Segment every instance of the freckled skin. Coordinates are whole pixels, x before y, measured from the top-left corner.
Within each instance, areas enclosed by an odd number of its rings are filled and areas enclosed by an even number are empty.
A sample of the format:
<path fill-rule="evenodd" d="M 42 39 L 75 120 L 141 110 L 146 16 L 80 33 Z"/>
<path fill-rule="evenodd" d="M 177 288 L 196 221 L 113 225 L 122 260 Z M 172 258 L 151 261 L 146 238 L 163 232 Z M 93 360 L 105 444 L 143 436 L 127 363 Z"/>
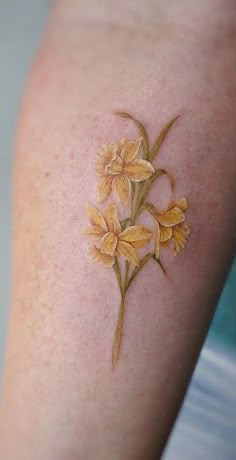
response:
<path fill-rule="evenodd" d="M 235 150 L 236 139 L 235 26 L 235 2 L 223 0 L 191 1 L 160 1 L 136 2 L 133 12 L 133 2 L 104 1 L 102 5 L 94 0 L 66 2 L 61 0 L 55 3 L 51 18 L 27 86 L 19 125 L 14 173 L 14 216 L 12 300 L 0 416 L 0 457 L 5 460 L 95 460 L 152 460 L 160 457 L 183 397 L 210 321 L 235 249 L 235 211 L 236 173 Z M 166 250 L 161 257 L 167 272 L 166 277 L 154 261 L 150 261 L 140 273 L 127 294 L 123 341 L 118 364 L 112 371 L 110 355 L 119 302 L 119 292 L 113 272 L 96 265 L 87 255 L 87 241 L 81 233 L 87 224 L 84 208 L 85 202 L 96 203 L 95 159 L 98 146 L 124 138 L 136 139 L 137 133 L 132 123 L 114 116 L 113 111 L 128 111 L 144 122 L 152 143 L 160 128 L 177 114 L 183 114 L 169 134 L 158 156 L 158 166 L 168 171 L 175 181 L 175 198 L 186 196 L 189 205 L 188 222 L 191 228 L 191 237 L 184 251 L 175 258 Z M 149 195 L 161 210 L 170 197 L 169 183 L 163 177 Z M 145 214 L 140 223 L 149 227 L 151 217 Z"/>

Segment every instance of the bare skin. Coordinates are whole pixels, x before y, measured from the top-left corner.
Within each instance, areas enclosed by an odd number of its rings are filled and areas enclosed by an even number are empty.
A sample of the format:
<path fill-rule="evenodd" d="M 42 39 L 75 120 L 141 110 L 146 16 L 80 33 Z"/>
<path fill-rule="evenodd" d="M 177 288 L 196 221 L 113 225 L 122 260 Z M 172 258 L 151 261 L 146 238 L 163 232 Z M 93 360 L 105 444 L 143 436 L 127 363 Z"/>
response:
<path fill-rule="evenodd" d="M 212 1 L 144 2 L 126 2 L 105 1 L 101 4 L 91 1 L 59 1 L 55 3 L 50 21 L 27 86 L 18 132 L 14 176 L 14 223 L 12 300 L 0 416 L 0 457 L 6 460 L 108 460 L 149 460 L 159 458 L 174 422 L 211 319 L 235 249 L 236 137 L 235 26 L 236 10 L 234 1 Z M 119 293 L 113 272 L 95 264 L 87 255 L 87 240 L 81 235 L 88 222 L 83 208 L 86 202 L 95 203 L 95 157 L 97 149 L 102 143 L 137 135 L 133 124 L 114 116 L 114 110 L 128 111 L 144 122 L 152 140 L 160 128 L 175 115 L 182 115 L 169 134 L 159 156 L 159 166 L 168 170 L 175 179 L 175 197 L 186 196 L 189 204 L 188 221 L 192 231 L 187 247 L 176 259 L 166 250 L 161 256 L 167 273 L 166 277 L 151 260 L 136 279 L 128 293 L 123 340 L 119 360 L 114 370 L 111 366 L 111 349 L 119 302 Z M 161 197 L 156 185 L 152 193 L 161 201 L 166 199 L 170 191 L 164 179 Z"/>

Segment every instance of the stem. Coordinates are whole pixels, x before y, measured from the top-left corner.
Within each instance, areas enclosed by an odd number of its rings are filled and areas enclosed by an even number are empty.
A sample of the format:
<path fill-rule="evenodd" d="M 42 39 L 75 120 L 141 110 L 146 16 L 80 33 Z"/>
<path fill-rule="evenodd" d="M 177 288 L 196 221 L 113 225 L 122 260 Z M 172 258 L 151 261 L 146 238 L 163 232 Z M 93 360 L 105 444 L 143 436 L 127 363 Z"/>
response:
<path fill-rule="evenodd" d="M 126 292 L 128 283 L 128 278 L 130 266 L 130 264 L 126 259 L 125 272 L 124 286 L 123 290 L 124 288 L 124 292 Z"/>
<path fill-rule="evenodd" d="M 142 182 L 138 184 L 138 191 L 137 193 L 135 206 L 134 213 L 134 222 L 139 214 L 141 203 L 142 194 L 143 192 L 144 182 Z"/>
<path fill-rule="evenodd" d="M 163 175 L 167 176 L 169 180 L 171 188 L 173 189 L 173 180 L 169 174 L 163 169 L 157 169 L 151 178 L 150 178 L 143 183 L 141 183 L 142 187 L 140 187 L 139 192 L 137 199 L 137 210 L 135 214 L 134 212 L 134 221 L 136 220 L 142 210 L 145 206 L 145 201 L 151 187 L 157 178 Z"/>
<path fill-rule="evenodd" d="M 153 257 L 153 253 L 147 253 L 140 261 L 138 267 L 135 268 L 131 274 L 127 284 L 127 289 L 129 288 L 132 282 L 135 278 L 139 272 L 151 257 Z"/>
<path fill-rule="evenodd" d="M 119 355 L 121 343 L 123 329 L 124 317 L 125 310 L 124 308 L 125 294 L 123 294 L 122 296 L 121 294 L 121 299 L 118 316 L 115 332 L 113 343 L 112 352 L 112 364 L 113 368 L 114 368 L 119 358 Z"/>
<path fill-rule="evenodd" d="M 155 207 L 151 204 L 153 203 L 146 202 L 144 206 L 144 207 L 151 215 L 155 217 L 155 211 L 156 213 Z"/>
<path fill-rule="evenodd" d="M 120 289 L 121 295 L 123 295 L 123 290 L 122 281 L 121 272 L 119 264 L 117 257 L 115 257 L 115 262 L 113 266 L 116 276 L 118 284 Z"/>
<path fill-rule="evenodd" d="M 112 351 L 112 364 L 113 368 L 114 368 L 119 358 L 119 355 L 123 330 L 124 319 L 125 311 L 125 296 L 128 289 L 135 278 L 139 272 L 144 266 L 148 261 L 151 257 L 157 262 L 158 262 L 164 273 L 166 273 L 159 259 L 158 260 L 155 258 L 155 254 L 151 253 L 147 253 L 140 261 L 139 266 L 135 268 L 131 274 L 128 280 L 128 274 L 130 263 L 126 264 L 126 268 L 125 283 L 123 289 L 123 293 L 121 289 L 121 298 L 118 316 L 114 337 Z"/>
<path fill-rule="evenodd" d="M 114 367 L 118 361 L 121 343 L 123 328 L 125 309 L 125 295 L 132 282 L 142 268 L 150 258 L 154 258 L 159 264 L 164 272 L 161 262 L 157 259 L 153 253 L 147 253 L 140 261 L 138 267 L 135 267 L 129 277 L 130 263 L 126 261 L 124 277 L 123 281 L 122 272 L 117 257 L 115 257 L 115 261 L 113 267 L 115 272 L 121 295 L 120 305 L 113 343 L 112 352 L 112 366 Z M 153 210 L 151 204 L 146 202 L 147 195 L 152 184 L 156 178 L 163 174 L 167 174 L 173 187 L 172 180 L 166 172 L 166 171 L 158 168 L 150 179 L 137 184 L 135 182 L 131 182 L 131 217 L 122 221 L 122 229 L 125 229 L 128 221 L 130 226 L 135 225 L 136 220 L 143 209 L 147 209 L 152 214 Z M 125 112 L 116 112 L 119 116 L 130 119 L 134 122 L 138 129 L 139 133 L 143 139 L 143 158 L 152 162 L 172 125 L 177 120 L 178 116 L 171 120 L 162 130 L 152 148 L 150 152 L 149 147 L 148 137 L 144 126 L 136 119 Z"/>
<path fill-rule="evenodd" d="M 130 225 L 132 226 L 134 223 L 135 205 L 137 195 L 138 191 L 137 186 L 138 184 L 131 182 L 131 212 Z"/>
<path fill-rule="evenodd" d="M 141 198 L 142 197 L 143 183 L 141 182 L 134 185 L 136 185 L 136 195 L 133 196 L 132 211 L 130 225 L 135 225 L 136 220 L 141 211 L 142 207 Z"/>

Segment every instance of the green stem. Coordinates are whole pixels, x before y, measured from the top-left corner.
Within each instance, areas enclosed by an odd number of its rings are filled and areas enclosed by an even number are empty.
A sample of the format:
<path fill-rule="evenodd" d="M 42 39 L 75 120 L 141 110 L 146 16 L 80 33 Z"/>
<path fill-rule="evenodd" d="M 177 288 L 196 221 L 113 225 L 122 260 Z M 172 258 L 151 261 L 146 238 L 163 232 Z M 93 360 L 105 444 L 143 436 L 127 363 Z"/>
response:
<path fill-rule="evenodd" d="M 131 227 L 134 223 L 134 220 L 135 208 L 137 196 L 138 191 L 137 186 L 139 185 L 134 182 L 131 182 L 131 188 L 132 186 L 131 193 L 131 212 L 130 225 Z"/>
<path fill-rule="evenodd" d="M 126 290 L 127 291 L 133 281 L 136 277 L 139 272 L 144 266 L 148 261 L 151 258 L 157 262 L 165 275 L 166 273 L 166 272 L 160 260 L 161 259 L 157 259 L 154 253 L 147 253 L 140 261 L 139 266 L 135 268 L 131 274 L 129 279 L 127 283 L 127 287 Z"/>
<path fill-rule="evenodd" d="M 124 287 L 123 286 L 124 291 L 125 293 L 127 289 L 128 279 L 129 271 L 130 267 L 130 263 L 126 260 L 125 268 L 125 272 Z"/>
<path fill-rule="evenodd" d="M 152 203 L 146 202 L 144 205 L 144 209 L 146 209 L 151 215 L 155 217 L 155 210 L 156 212 L 154 205 L 153 207 Z"/>
<path fill-rule="evenodd" d="M 112 365 L 115 366 L 118 361 L 122 337 L 125 311 L 125 295 L 131 284 L 139 272 L 151 257 L 158 263 L 164 272 L 164 269 L 160 261 L 156 258 L 154 253 L 147 253 L 140 261 L 138 267 L 135 267 L 129 277 L 130 263 L 126 261 L 124 277 L 122 281 L 122 275 L 120 266 L 117 257 L 115 257 L 115 262 L 113 266 L 115 272 L 121 295 L 121 299 L 116 327 L 114 337 L 112 351 Z M 131 182 L 131 218 L 122 220 L 122 229 L 126 228 L 127 221 L 131 227 L 136 224 L 136 220 L 143 209 L 148 209 L 146 210 L 152 213 L 153 211 L 151 203 L 146 203 L 146 199 L 150 188 L 156 178 L 163 174 L 167 174 L 173 187 L 172 180 L 165 170 L 158 169 L 148 181 L 137 183 Z M 169 130 L 178 117 L 176 117 L 167 124 L 162 130 L 152 148 L 150 152 L 149 147 L 148 137 L 144 126 L 136 119 L 125 112 L 118 112 L 117 115 L 133 120 L 137 127 L 139 132 L 143 139 L 143 158 L 152 162 L 165 138 Z"/>
<path fill-rule="evenodd" d="M 166 171 L 162 169 L 157 169 L 151 178 L 140 184 L 141 185 L 138 196 L 137 200 L 138 202 L 137 211 L 134 215 L 134 220 L 136 220 L 142 210 L 145 206 L 145 201 L 151 187 L 157 178 L 163 175 L 167 176 L 170 182 L 171 187 L 173 190 L 173 181 L 172 179 Z"/>
<path fill-rule="evenodd" d="M 131 284 L 139 272 L 144 266 L 148 261 L 151 257 L 157 262 L 158 262 L 164 273 L 166 273 L 159 259 L 158 260 L 155 258 L 155 254 L 151 253 L 147 253 L 140 261 L 139 266 L 135 268 L 131 274 L 128 280 L 128 271 L 131 264 L 126 264 L 126 275 L 125 284 L 123 288 L 123 294 L 121 290 L 121 298 L 116 327 L 114 337 L 112 351 L 112 364 L 113 368 L 114 368 L 119 358 L 123 330 L 125 311 L 125 295 Z"/>
<path fill-rule="evenodd" d="M 112 365 L 114 368 L 119 358 L 119 354 L 120 350 L 122 335 L 123 331 L 124 317 L 125 310 L 124 305 L 125 299 L 125 295 L 124 293 L 121 297 L 120 305 L 119 310 L 117 322 L 114 337 L 112 351 Z"/>
<path fill-rule="evenodd" d="M 137 189 L 136 192 L 136 196 L 133 197 L 134 201 L 134 202 L 132 205 L 132 211 L 130 224 L 133 225 L 135 225 L 136 220 L 141 211 L 141 201 L 143 186 L 143 182 L 142 184 L 141 182 L 136 184 Z"/>
<path fill-rule="evenodd" d="M 117 257 L 115 257 L 115 262 L 113 266 L 115 272 L 121 295 L 121 299 L 118 316 L 115 332 L 114 337 L 112 351 L 112 366 L 114 367 L 118 360 L 121 342 L 123 326 L 124 318 L 124 303 L 125 299 L 126 287 L 127 280 L 125 279 L 123 285 L 121 271 L 119 263 Z M 126 264 L 126 275 L 128 279 L 128 269 Z"/>
<path fill-rule="evenodd" d="M 126 291 L 129 288 L 132 282 L 135 278 L 139 272 L 144 266 L 151 257 L 153 257 L 153 253 L 147 253 L 140 261 L 138 267 L 135 268 L 131 274 L 127 284 L 127 288 Z"/>
<path fill-rule="evenodd" d="M 113 266 L 116 276 L 118 284 L 120 289 L 121 295 L 123 295 L 123 290 L 122 281 L 121 272 L 119 264 L 117 257 L 115 257 L 115 261 Z"/>

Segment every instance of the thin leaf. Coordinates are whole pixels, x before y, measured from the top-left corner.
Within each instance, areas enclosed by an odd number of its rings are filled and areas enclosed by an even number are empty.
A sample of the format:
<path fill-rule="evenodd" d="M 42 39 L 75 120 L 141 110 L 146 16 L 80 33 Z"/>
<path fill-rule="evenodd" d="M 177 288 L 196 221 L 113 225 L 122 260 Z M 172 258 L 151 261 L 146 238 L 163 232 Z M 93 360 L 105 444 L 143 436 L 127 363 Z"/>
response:
<path fill-rule="evenodd" d="M 150 152 L 150 156 L 149 157 L 151 162 L 154 159 L 158 152 L 160 147 L 164 141 L 170 129 L 175 122 L 180 116 L 178 115 L 169 122 L 163 127 L 154 144 Z"/>
<path fill-rule="evenodd" d="M 163 169 L 157 169 L 153 175 L 149 178 L 149 183 L 153 183 L 156 179 L 157 178 L 165 174 L 167 175 L 167 172 Z"/>
<path fill-rule="evenodd" d="M 153 255 L 152 253 L 147 253 L 141 260 L 140 258 L 139 264 L 133 271 L 131 275 L 128 283 L 127 288 L 128 290 L 128 288 L 138 273 L 143 267 L 146 263 Z"/>
<path fill-rule="evenodd" d="M 162 270 L 165 275 L 166 275 L 166 272 L 159 258 L 157 259 L 153 253 L 152 257 L 154 261 L 158 263 Z"/>
<path fill-rule="evenodd" d="M 174 184 L 173 179 L 166 170 L 162 169 L 157 169 L 153 175 L 149 178 L 150 184 L 150 185 L 159 177 L 163 175 L 166 175 L 168 178 L 170 182 L 170 184 L 172 189 Z"/>
<path fill-rule="evenodd" d="M 138 131 L 140 135 L 143 139 L 142 143 L 144 155 L 143 156 L 144 159 L 147 160 L 149 159 L 149 148 L 148 137 L 146 131 L 144 127 L 139 121 L 129 114 L 125 112 L 115 112 L 115 114 L 123 118 L 126 118 L 131 120 L 134 122 L 138 129 Z"/>
<path fill-rule="evenodd" d="M 173 180 L 169 173 L 163 169 L 157 169 L 153 175 L 147 180 L 145 182 L 143 186 L 142 194 L 140 200 L 140 205 L 141 207 L 144 203 L 148 193 L 152 185 L 159 176 L 165 175 L 167 176 L 170 182 L 171 187 L 173 190 Z"/>

